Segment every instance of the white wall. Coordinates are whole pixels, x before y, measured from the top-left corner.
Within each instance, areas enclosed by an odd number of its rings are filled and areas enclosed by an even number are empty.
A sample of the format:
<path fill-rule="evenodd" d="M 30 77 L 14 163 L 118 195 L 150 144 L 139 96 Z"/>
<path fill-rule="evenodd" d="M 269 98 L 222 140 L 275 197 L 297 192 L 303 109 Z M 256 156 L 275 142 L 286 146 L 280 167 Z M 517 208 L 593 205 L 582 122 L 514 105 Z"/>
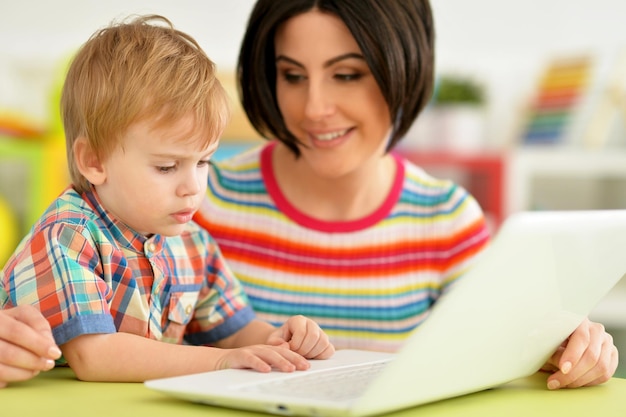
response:
<path fill-rule="evenodd" d="M 207 0 L 106 0 L 0 0 L 0 99 L 0 110 L 9 108 L 28 113 L 39 119 L 46 118 L 48 113 L 47 94 L 54 77 L 58 78 L 58 66 L 96 30 L 112 21 L 123 18 L 129 14 L 157 13 L 166 16 L 179 28 L 193 35 L 209 55 L 223 69 L 232 66 L 236 59 L 238 46 L 253 0 Z"/>
<path fill-rule="evenodd" d="M 455 71 L 475 74 L 489 86 L 490 107 L 488 137 L 494 143 L 510 142 L 521 110 L 536 84 L 539 73 L 550 58 L 564 56 L 568 54 L 590 54 L 597 58 L 599 67 L 609 65 L 620 50 L 626 53 L 626 0 L 434 0 L 433 4 L 438 34 L 438 67 L 440 71 Z"/>
<path fill-rule="evenodd" d="M 437 63 L 439 71 L 453 71 L 472 75 L 488 84 L 491 103 L 488 133 L 495 143 L 506 140 L 520 105 L 535 83 L 537 73 L 549 57 L 558 54 L 588 52 L 606 55 L 626 46 L 626 31 L 624 21 L 626 14 L 626 0 L 432 0 L 437 28 Z M 43 120 L 48 114 L 48 94 L 57 66 L 95 30 L 130 13 L 160 13 L 170 18 L 177 27 L 193 35 L 222 70 L 234 66 L 244 26 L 253 0 L 31 0 L 0 0 L 0 110 L 12 109 Z"/>

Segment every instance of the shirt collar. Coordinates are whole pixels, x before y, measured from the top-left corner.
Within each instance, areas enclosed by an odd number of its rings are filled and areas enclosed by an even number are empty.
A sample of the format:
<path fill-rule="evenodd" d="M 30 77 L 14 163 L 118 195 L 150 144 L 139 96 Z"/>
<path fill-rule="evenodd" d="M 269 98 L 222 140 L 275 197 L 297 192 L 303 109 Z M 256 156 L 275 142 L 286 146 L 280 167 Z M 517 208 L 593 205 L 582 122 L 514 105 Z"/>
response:
<path fill-rule="evenodd" d="M 90 190 L 82 194 L 83 200 L 87 202 L 104 223 L 106 227 L 112 235 L 113 239 L 121 245 L 140 253 L 158 254 L 162 250 L 165 239 L 163 236 L 159 235 L 146 236 L 139 233 L 120 220 L 104 207 L 93 185 Z"/>

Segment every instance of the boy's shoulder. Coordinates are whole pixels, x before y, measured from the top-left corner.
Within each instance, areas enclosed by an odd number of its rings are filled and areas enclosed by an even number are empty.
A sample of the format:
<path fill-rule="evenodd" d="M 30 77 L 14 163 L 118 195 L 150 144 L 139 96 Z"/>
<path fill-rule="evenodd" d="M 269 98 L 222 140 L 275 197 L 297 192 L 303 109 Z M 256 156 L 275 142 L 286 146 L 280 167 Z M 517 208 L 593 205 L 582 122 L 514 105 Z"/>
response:
<path fill-rule="evenodd" d="M 57 197 L 47 208 L 34 226 L 34 230 L 45 228 L 53 224 L 69 224 L 77 226 L 83 225 L 94 219 L 97 215 L 91 206 L 84 200 L 82 196 L 78 193 L 70 186 Z"/>
<path fill-rule="evenodd" d="M 115 241 L 114 224 L 100 205 L 94 195 L 89 193 L 80 194 L 70 186 L 64 191 L 52 202 L 33 226 L 28 234 L 24 239 L 24 244 L 37 236 L 65 241 L 69 241 L 81 235 L 94 245 Z"/>
<path fill-rule="evenodd" d="M 46 259 L 55 251 L 50 248 L 56 246 L 48 244 L 51 240 L 68 247 L 79 247 L 84 248 L 84 241 L 89 240 L 96 246 L 95 240 L 99 239 L 103 241 L 109 238 L 103 234 L 98 238 L 93 238 L 94 220 L 97 216 L 94 211 L 84 199 L 71 187 L 69 187 L 51 203 L 31 229 L 18 245 L 6 264 L 4 272 L 9 273 L 20 263 L 44 264 Z"/>

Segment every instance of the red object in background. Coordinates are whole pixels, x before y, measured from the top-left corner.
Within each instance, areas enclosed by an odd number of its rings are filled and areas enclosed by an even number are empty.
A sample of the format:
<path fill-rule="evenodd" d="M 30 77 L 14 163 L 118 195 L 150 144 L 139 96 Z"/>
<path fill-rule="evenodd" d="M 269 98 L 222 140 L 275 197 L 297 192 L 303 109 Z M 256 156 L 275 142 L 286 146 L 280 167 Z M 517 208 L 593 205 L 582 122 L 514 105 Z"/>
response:
<path fill-rule="evenodd" d="M 467 189 L 476 199 L 481 206 L 491 224 L 494 232 L 505 218 L 504 185 L 504 177 L 505 163 L 503 155 L 495 153 L 486 153 L 482 154 L 443 152 L 417 151 L 412 152 L 402 151 L 398 153 L 437 178 L 450 179 Z"/>
<path fill-rule="evenodd" d="M 0 136 L 10 137 L 14 139 L 40 139 L 44 134 L 46 130 L 24 117 L 13 115 L 7 115 L 0 113 Z"/>

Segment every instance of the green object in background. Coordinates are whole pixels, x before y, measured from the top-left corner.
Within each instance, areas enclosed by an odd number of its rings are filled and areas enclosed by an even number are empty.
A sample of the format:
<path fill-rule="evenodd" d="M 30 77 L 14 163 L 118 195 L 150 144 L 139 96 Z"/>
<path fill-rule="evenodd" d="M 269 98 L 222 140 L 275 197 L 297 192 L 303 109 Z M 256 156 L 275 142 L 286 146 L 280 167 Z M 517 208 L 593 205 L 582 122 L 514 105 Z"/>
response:
<path fill-rule="evenodd" d="M 18 243 L 18 230 L 19 230 L 17 218 L 8 203 L 0 195 L 0 269 L 1 269 L 14 250 Z"/>
<path fill-rule="evenodd" d="M 483 86 L 476 82 L 468 78 L 457 77 L 453 76 L 440 76 L 436 82 L 435 89 L 432 100 L 432 105 L 457 105 L 461 104 L 468 105 L 480 105 L 484 104 L 485 99 Z"/>
<path fill-rule="evenodd" d="M 49 93 L 49 121 L 48 132 L 49 136 L 61 138 L 59 139 L 64 141 L 64 132 L 63 125 L 60 113 L 60 102 L 64 80 L 72 57 L 68 57 L 59 61 L 58 67 L 55 69 L 56 74 L 53 85 Z"/>
<path fill-rule="evenodd" d="M 626 379 L 626 328 L 607 328 L 607 332 L 613 336 L 615 346 L 619 347 L 618 348 L 619 354 L 619 363 L 618 368 L 614 376 L 617 377 Z"/>

